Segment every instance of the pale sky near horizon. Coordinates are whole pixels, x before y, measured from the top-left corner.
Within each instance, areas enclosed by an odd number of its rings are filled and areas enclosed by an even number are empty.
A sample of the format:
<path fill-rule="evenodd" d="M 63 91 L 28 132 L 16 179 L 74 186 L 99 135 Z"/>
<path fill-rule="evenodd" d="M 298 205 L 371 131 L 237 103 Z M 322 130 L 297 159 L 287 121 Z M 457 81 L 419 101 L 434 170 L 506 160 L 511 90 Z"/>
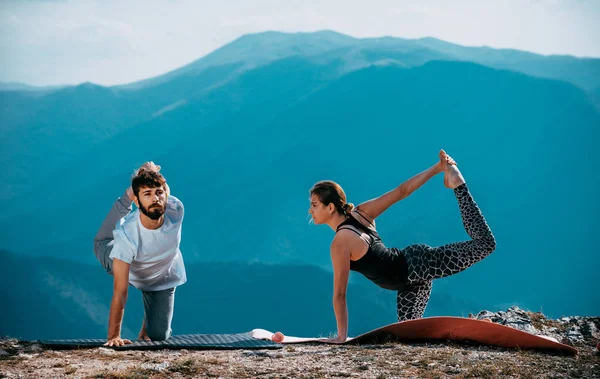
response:
<path fill-rule="evenodd" d="M 328 29 L 358 38 L 389 36 L 405 38 L 419 38 L 429 36 L 466 46 L 485 46 L 523 50 L 546 55 L 557 54 L 581 57 L 600 57 L 600 0 L 419 0 L 370 0 L 368 4 L 363 0 L 304 0 L 300 1 L 260 0 L 146 0 L 0 0 L 0 82 L 21 82 L 33 85 L 77 84 L 88 81 L 104 85 L 122 84 L 160 75 L 194 61 L 245 34 L 271 30 L 286 32 L 308 32 Z"/>

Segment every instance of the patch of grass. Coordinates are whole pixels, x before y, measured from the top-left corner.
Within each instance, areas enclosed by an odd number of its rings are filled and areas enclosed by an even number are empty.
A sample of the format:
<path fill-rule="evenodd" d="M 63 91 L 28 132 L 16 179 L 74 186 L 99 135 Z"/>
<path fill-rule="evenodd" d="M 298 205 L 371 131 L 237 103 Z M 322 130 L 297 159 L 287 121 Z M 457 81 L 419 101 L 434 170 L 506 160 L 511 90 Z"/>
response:
<path fill-rule="evenodd" d="M 255 377 L 247 368 L 243 367 L 236 367 L 231 374 L 232 374 L 233 377 L 240 378 L 253 378 Z"/>
<path fill-rule="evenodd" d="M 495 375 L 494 371 L 498 371 L 489 366 L 472 366 L 474 367 L 469 367 L 465 373 L 464 377 L 467 378 L 490 379 L 495 379 Z"/>
<path fill-rule="evenodd" d="M 520 365 L 524 362 L 519 363 L 521 364 L 516 364 L 506 363 L 500 366 L 498 369 L 502 371 L 498 373 L 502 376 L 516 377 L 523 378 L 527 378 L 529 377 L 528 373 L 523 371 L 523 367 Z"/>
<path fill-rule="evenodd" d="M 253 376 L 254 377 L 258 378 L 261 377 L 265 377 L 266 375 L 273 374 L 273 372 L 268 370 L 266 371 L 260 371 L 256 370 L 251 373 Z"/>
<path fill-rule="evenodd" d="M 332 372 L 328 374 L 332 376 L 333 377 L 351 377 L 352 375 L 351 373 L 343 372 Z"/>
<path fill-rule="evenodd" d="M 198 359 L 202 362 L 200 363 L 205 363 L 211 365 L 222 365 L 226 363 L 226 361 L 222 359 L 208 356 L 209 357 L 202 357 Z"/>
<path fill-rule="evenodd" d="M 181 360 L 173 362 L 168 368 L 168 371 L 172 372 L 176 372 L 180 373 L 185 376 L 193 376 L 200 373 L 200 366 L 192 359 L 184 359 L 186 360 Z M 208 363 L 210 362 L 205 362 Z"/>
<path fill-rule="evenodd" d="M 65 375 L 70 375 L 76 372 L 77 370 L 77 368 L 75 367 L 69 367 L 65 369 Z"/>
<path fill-rule="evenodd" d="M 456 355 L 452 355 L 445 360 L 445 364 L 451 366 L 456 366 L 461 364 L 462 362 L 461 358 L 460 360 Z"/>
<path fill-rule="evenodd" d="M 396 348 L 396 345 L 392 344 L 383 344 L 381 345 L 362 345 L 361 348 L 371 350 L 392 349 Z"/>
<path fill-rule="evenodd" d="M 426 368 L 424 369 L 430 368 L 429 364 L 434 363 L 429 357 L 425 357 L 425 358 L 412 362 L 411 361 L 411 365 L 417 367 L 422 368 Z"/>
<path fill-rule="evenodd" d="M 7 354 L 0 356 L 0 359 L 7 359 L 7 357 L 10 357 L 15 356 L 19 354 L 19 349 L 15 347 L 8 347 L 1 350 L 4 350 Z"/>
<path fill-rule="evenodd" d="M 59 358 L 63 356 L 62 352 L 50 350 L 46 350 L 42 352 L 41 351 L 40 356 L 48 357 L 50 358 L 57 357 Z"/>
<path fill-rule="evenodd" d="M 444 369 L 445 374 L 454 375 L 458 374 L 462 372 L 462 369 L 461 369 L 457 367 L 448 367 Z"/>
<path fill-rule="evenodd" d="M 569 375 L 573 378 L 580 378 L 584 375 L 584 371 L 580 368 L 576 368 L 576 369 L 569 371 Z"/>
<path fill-rule="evenodd" d="M 0 349 L 5 349 L 15 347 L 15 345 L 19 344 L 20 341 L 18 339 L 14 338 L 4 338 L 0 339 Z"/>
<path fill-rule="evenodd" d="M 527 312 L 532 324 L 536 329 L 542 331 L 544 327 L 548 328 L 555 327 L 560 332 L 566 332 L 567 326 L 560 323 L 554 320 L 549 319 L 541 312 Z"/>
<path fill-rule="evenodd" d="M 429 372 L 422 374 L 423 373 L 420 374 L 423 379 L 442 379 L 447 377 L 444 373 L 437 371 L 433 372 Z"/>
<path fill-rule="evenodd" d="M 22 362 L 27 360 L 27 358 L 21 356 L 13 355 L 7 355 L 5 356 L 0 356 L 0 362 L 2 363 L 6 362 L 6 364 L 12 365 L 21 363 Z"/>
<path fill-rule="evenodd" d="M 134 368 L 134 369 L 112 373 L 98 373 L 91 377 L 97 379 L 138 379 L 155 378 L 160 377 L 165 378 L 165 376 L 154 370 L 146 369 Z"/>
<path fill-rule="evenodd" d="M 371 362 L 375 361 L 376 358 L 374 356 L 370 355 L 365 355 L 367 356 L 359 356 L 352 358 L 352 360 L 353 362 L 361 364 L 362 363 Z"/>

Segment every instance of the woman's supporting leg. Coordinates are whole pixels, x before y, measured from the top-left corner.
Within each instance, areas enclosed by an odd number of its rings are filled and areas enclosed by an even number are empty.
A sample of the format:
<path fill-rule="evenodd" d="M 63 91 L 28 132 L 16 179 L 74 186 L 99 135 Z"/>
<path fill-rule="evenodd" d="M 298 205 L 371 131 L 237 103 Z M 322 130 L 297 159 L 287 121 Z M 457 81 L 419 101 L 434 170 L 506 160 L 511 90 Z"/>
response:
<path fill-rule="evenodd" d="M 464 226 L 466 231 L 473 240 L 451 243 L 437 248 L 422 244 L 412 245 L 400 250 L 406 259 L 408 267 L 407 287 L 398 293 L 398 308 L 399 320 L 401 314 L 416 318 L 421 317 L 429 298 L 429 291 L 425 297 L 425 290 L 419 288 L 425 286 L 431 289 L 431 280 L 446 277 L 464 270 L 491 254 L 496 246 L 496 241 L 480 210 L 468 190 L 465 183 L 454 189 L 458 202 Z"/>
<path fill-rule="evenodd" d="M 397 299 L 397 311 L 398 321 L 402 321 L 420 318 L 422 317 L 429 299 L 432 287 L 432 281 L 427 281 L 427 282 L 411 284 L 406 286 L 403 290 L 398 292 Z"/>

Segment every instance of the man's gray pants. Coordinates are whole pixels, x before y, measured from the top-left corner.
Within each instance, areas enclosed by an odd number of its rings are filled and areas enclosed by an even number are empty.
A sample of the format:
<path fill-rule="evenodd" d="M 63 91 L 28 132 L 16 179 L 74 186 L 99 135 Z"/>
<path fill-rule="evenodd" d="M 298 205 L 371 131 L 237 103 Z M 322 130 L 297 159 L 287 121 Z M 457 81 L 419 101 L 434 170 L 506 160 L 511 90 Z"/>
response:
<path fill-rule="evenodd" d="M 173 315 L 174 307 L 175 288 L 170 288 L 159 291 L 142 291 L 142 295 L 144 307 L 144 321 L 147 333 L 149 338 L 154 341 L 162 341 L 168 339 L 171 335 L 171 324 Z M 109 257 L 112 249 L 113 233 L 117 222 L 123 217 L 130 213 L 132 209 L 132 205 L 126 193 L 115 202 L 106 218 L 103 222 L 94 240 L 94 252 L 97 258 L 109 275 L 113 275 L 112 265 L 114 261 Z"/>

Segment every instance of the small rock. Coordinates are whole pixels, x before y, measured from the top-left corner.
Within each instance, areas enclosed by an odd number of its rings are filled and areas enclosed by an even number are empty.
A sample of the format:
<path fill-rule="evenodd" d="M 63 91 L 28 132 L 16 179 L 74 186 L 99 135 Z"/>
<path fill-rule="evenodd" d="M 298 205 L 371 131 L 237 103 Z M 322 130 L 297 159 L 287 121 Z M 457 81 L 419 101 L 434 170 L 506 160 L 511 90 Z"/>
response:
<path fill-rule="evenodd" d="M 479 312 L 475 317 L 476 319 L 481 320 L 487 318 L 491 319 L 492 321 L 499 318 L 498 315 L 492 312 L 486 310 Z"/>
<path fill-rule="evenodd" d="M 584 337 L 576 326 L 572 326 L 567 332 L 567 338 L 572 341 L 579 342 L 583 341 Z"/>
<path fill-rule="evenodd" d="M 574 345 L 573 343 L 569 338 L 565 337 L 561 339 L 560 342 L 561 343 L 569 346 L 574 347 Z"/>
<path fill-rule="evenodd" d="M 505 319 L 501 323 L 507 326 L 523 331 L 534 334 L 538 334 L 538 330 L 531 324 L 531 320 L 527 316 L 523 317 L 516 316 L 518 317 L 512 317 Z"/>
<path fill-rule="evenodd" d="M 5 356 L 10 355 L 9 353 L 4 350 L 0 349 L 0 356 Z"/>
<path fill-rule="evenodd" d="M 268 357 L 268 353 L 263 351 L 255 351 L 249 350 L 251 351 L 246 351 L 242 352 L 242 355 L 246 357 Z"/>
<path fill-rule="evenodd" d="M 27 359 L 30 359 L 34 357 L 35 356 L 31 354 L 27 354 L 21 353 L 17 356 L 19 357 Z"/>
<path fill-rule="evenodd" d="M 509 308 L 508 312 L 510 312 L 523 317 L 527 317 L 528 319 L 527 313 L 523 310 L 516 306 L 514 306 Z"/>
<path fill-rule="evenodd" d="M 112 355 L 116 354 L 116 351 L 112 349 L 102 347 L 98 347 L 100 348 L 97 348 L 98 353 L 105 355 Z"/>
<path fill-rule="evenodd" d="M 600 339 L 600 331 L 595 324 L 595 323 L 591 321 L 588 321 L 583 323 L 582 327 L 580 328 L 583 335 L 587 337 L 591 337 L 596 339 Z"/>
<path fill-rule="evenodd" d="M 141 368 L 144 369 L 148 369 L 156 371 L 160 371 L 158 372 L 165 370 L 170 364 L 170 362 L 164 362 L 159 364 L 153 363 L 145 363 L 141 365 Z"/>
<path fill-rule="evenodd" d="M 187 354 L 190 352 L 186 349 L 182 349 L 179 351 L 183 354 Z"/>
<path fill-rule="evenodd" d="M 30 346 L 30 350 L 33 352 L 38 353 L 44 351 L 44 348 L 39 344 L 33 344 Z"/>

